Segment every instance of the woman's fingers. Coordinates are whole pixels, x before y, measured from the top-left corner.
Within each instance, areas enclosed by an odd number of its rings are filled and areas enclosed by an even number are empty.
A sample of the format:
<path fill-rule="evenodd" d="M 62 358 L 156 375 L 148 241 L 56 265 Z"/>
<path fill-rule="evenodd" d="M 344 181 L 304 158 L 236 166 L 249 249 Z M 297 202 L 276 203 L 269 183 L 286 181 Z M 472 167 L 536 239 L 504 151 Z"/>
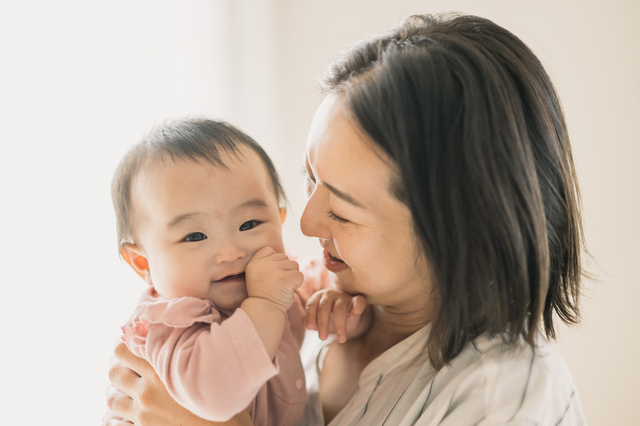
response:
<path fill-rule="evenodd" d="M 196 416 L 177 403 L 170 395 L 154 370 L 146 361 L 133 355 L 123 343 L 117 345 L 114 351 L 118 362 L 112 365 L 109 371 L 109 376 L 113 385 L 107 389 L 107 402 L 109 411 L 103 420 L 103 425 L 110 426 L 129 426 L 133 423 L 137 426 L 172 426 L 181 425 L 198 426 L 227 425 L 231 426 L 252 425 L 248 412 L 241 413 L 229 421 L 224 423 L 209 422 Z"/>
<path fill-rule="evenodd" d="M 122 362 L 117 363 L 112 365 L 109 370 L 109 380 L 114 386 L 125 394 L 132 395 L 138 385 L 141 376 L 138 374 Z"/>
<path fill-rule="evenodd" d="M 104 426 L 129 426 L 133 424 L 133 423 L 114 414 L 110 412 L 108 412 L 103 419 L 102 424 Z"/>
<path fill-rule="evenodd" d="M 124 342 L 119 342 L 114 349 L 114 353 L 118 360 L 127 367 L 135 372 L 139 376 L 146 376 L 154 370 L 149 363 L 143 359 L 138 357 L 131 352 L 128 348 Z"/>
<path fill-rule="evenodd" d="M 109 410 L 103 422 L 105 424 L 120 424 L 117 422 L 123 422 L 127 418 L 133 418 L 133 400 L 127 395 L 113 385 L 109 385 L 106 392 L 107 405 Z"/>

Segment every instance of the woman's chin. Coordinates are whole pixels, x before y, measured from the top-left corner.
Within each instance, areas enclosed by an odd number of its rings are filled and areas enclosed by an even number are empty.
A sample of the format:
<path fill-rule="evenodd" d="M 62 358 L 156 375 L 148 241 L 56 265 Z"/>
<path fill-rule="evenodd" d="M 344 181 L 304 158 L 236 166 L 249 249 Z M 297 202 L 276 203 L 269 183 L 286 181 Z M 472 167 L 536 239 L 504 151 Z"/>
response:
<path fill-rule="evenodd" d="M 332 277 L 331 281 L 335 289 L 346 293 L 353 294 L 360 294 L 360 291 L 358 291 L 358 286 L 350 268 L 348 267 L 338 272 L 331 272 Z"/>

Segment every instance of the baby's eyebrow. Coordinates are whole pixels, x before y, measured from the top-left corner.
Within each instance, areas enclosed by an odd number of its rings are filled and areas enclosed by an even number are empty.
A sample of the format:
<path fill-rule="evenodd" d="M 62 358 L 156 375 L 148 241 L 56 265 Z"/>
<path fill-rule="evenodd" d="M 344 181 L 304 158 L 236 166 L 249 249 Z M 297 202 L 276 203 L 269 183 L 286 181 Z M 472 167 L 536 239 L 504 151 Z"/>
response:
<path fill-rule="evenodd" d="M 240 211 L 245 209 L 258 208 L 265 208 L 269 207 L 267 203 L 263 200 L 258 198 L 254 198 L 239 205 L 235 207 L 231 212 L 236 213 Z"/>
<path fill-rule="evenodd" d="M 168 223 L 167 228 L 169 229 L 179 224 L 179 223 L 198 215 L 199 215 L 203 214 L 199 212 L 190 212 L 192 213 L 188 213 L 180 215 L 176 217 Z"/>

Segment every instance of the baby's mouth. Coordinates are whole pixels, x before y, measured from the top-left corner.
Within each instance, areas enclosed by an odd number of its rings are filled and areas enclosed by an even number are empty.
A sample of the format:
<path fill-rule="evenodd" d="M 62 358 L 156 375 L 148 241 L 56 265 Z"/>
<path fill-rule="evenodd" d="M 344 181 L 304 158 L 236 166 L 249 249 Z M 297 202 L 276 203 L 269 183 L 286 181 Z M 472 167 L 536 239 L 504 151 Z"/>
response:
<path fill-rule="evenodd" d="M 218 282 L 222 282 L 229 281 L 237 279 L 243 279 L 245 278 L 245 274 L 244 272 L 239 274 L 234 275 L 230 275 L 225 277 L 218 281 Z"/>

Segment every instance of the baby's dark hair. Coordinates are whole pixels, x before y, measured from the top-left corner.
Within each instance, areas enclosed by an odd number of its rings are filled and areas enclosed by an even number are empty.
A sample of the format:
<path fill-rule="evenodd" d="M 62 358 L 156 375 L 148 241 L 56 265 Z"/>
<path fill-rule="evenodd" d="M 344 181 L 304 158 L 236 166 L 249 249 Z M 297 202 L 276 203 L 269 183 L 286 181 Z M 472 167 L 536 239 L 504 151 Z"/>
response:
<path fill-rule="evenodd" d="M 134 241 L 134 230 L 132 216 L 132 183 L 146 161 L 153 159 L 188 160 L 208 163 L 216 167 L 227 167 L 222 160 L 221 152 L 241 157 L 240 147 L 245 146 L 253 150 L 261 159 L 271 179 L 274 191 L 280 207 L 286 206 L 286 197 L 273 163 L 262 147 L 253 139 L 232 125 L 223 121 L 201 118 L 186 118 L 164 122 L 156 126 L 137 144 L 127 152 L 116 169 L 112 182 L 112 200 L 116 216 L 119 249 L 125 243 Z"/>
<path fill-rule="evenodd" d="M 434 273 L 434 295 L 438 306 L 428 342 L 430 360 L 438 368 L 450 362 L 467 344 L 481 334 L 499 335 L 511 344 L 522 336 L 532 345 L 541 324 L 548 337 L 555 337 L 554 314 L 569 325 L 578 322 L 583 237 L 578 185 L 562 108 L 551 80 L 532 51 L 512 33 L 488 20 L 473 16 L 422 16 L 413 16 L 386 33 L 364 40 L 344 52 L 329 68 L 322 82 L 324 91 L 342 96 L 355 124 L 396 164 L 396 175 L 390 184 L 392 193 L 411 210 L 417 237 Z"/>

